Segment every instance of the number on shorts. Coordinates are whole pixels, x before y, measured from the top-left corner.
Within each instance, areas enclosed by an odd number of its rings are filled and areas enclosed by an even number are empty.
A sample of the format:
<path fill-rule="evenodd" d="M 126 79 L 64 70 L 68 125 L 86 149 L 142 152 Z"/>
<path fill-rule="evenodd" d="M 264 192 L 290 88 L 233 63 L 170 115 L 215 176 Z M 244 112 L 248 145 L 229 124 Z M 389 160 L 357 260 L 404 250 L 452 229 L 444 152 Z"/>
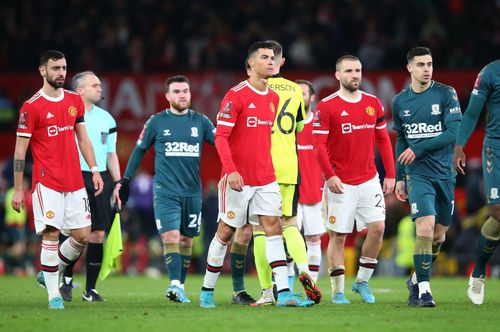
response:
<path fill-rule="evenodd" d="M 201 216 L 201 212 L 200 215 L 192 214 L 189 215 L 190 221 L 188 225 L 189 228 L 197 228 L 201 225 L 199 225 L 199 220 Z"/>
<path fill-rule="evenodd" d="M 280 132 L 284 134 L 288 134 L 292 133 L 294 128 L 295 122 L 295 118 L 293 114 L 285 111 L 287 107 L 290 102 L 291 98 L 288 98 L 283 105 L 278 115 L 277 120 L 277 125 Z M 291 121 L 291 126 L 288 130 L 283 128 L 282 120 L 284 117 L 289 117 Z"/>
<path fill-rule="evenodd" d="M 83 198 L 85 206 L 85 212 L 90 212 L 90 202 L 88 198 Z"/>
<path fill-rule="evenodd" d="M 383 198 L 381 194 L 377 194 L 376 193 L 375 198 L 379 200 L 378 201 L 375 205 L 376 207 L 383 208 L 382 204 L 381 206 L 382 200 Z"/>

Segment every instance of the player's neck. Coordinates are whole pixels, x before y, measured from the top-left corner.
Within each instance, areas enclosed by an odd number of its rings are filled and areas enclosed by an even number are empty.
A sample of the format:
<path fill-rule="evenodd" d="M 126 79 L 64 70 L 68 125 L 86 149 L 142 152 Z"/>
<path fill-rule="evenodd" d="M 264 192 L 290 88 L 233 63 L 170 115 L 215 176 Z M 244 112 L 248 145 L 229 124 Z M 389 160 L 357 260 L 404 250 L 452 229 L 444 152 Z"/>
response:
<path fill-rule="evenodd" d="M 170 107 L 170 110 L 172 114 L 177 115 L 184 115 L 188 113 L 188 109 L 185 109 L 181 111 L 174 108 Z"/>
<path fill-rule="evenodd" d="M 85 110 L 88 112 L 91 112 L 93 109 L 94 105 L 93 103 L 84 101 Z"/>
<path fill-rule="evenodd" d="M 341 95 L 345 98 L 349 100 L 353 100 L 354 101 L 359 99 L 361 94 L 361 93 L 359 90 L 359 89 L 352 91 L 349 90 L 341 86 L 340 90 L 339 91 Z"/>
<path fill-rule="evenodd" d="M 58 88 L 56 89 L 47 83 L 44 83 L 42 90 L 44 94 L 52 98 L 56 98 L 61 96 L 63 92 L 63 88 Z"/>
<path fill-rule="evenodd" d="M 267 87 L 268 87 L 267 80 L 267 79 L 260 77 L 259 77 L 256 75 L 251 75 L 248 79 L 248 81 L 253 88 L 260 91 L 266 91 Z"/>
<path fill-rule="evenodd" d="M 429 81 L 429 82 L 422 84 L 423 83 L 415 80 L 412 80 L 411 85 L 412 90 L 417 93 L 419 93 L 423 92 L 429 88 L 432 82 L 432 80 Z"/>

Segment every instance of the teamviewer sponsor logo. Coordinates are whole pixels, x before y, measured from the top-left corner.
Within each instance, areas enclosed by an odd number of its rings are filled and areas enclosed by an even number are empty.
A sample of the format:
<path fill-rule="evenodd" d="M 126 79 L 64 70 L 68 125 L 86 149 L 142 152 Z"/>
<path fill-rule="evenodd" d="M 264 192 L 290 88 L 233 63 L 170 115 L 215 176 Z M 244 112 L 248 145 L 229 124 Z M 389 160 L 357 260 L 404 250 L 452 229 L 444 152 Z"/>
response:
<path fill-rule="evenodd" d="M 248 117 L 247 120 L 247 127 L 256 127 L 257 125 L 257 118 L 255 117 Z"/>
<path fill-rule="evenodd" d="M 344 134 L 353 132 L 352 131 L 352 127 L 351 123 L 346 123 L 342 124 L 342 133 Z"/>
<path fill-rule="evenodd" d="M 48 132 L 48 136 L 51 137 L 58 135 L 58 129 L 56 125 L 51 126 L 47 127 Z"/>

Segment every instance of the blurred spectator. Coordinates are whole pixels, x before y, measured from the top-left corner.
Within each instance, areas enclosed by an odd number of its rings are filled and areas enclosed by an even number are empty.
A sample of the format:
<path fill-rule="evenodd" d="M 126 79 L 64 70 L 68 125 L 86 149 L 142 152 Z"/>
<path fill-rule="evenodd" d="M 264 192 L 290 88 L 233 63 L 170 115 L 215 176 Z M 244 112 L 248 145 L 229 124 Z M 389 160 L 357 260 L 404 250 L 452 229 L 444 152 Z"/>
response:
<path fill-rule="evenodd" d="M 475 1 L 427 1 L 415 0 L 405 1 L 383 0 L 377 1 L 345 0 L 256 0 L 249 2 L 232 2 L 208 0 L 175 1 L 144 0 L 100 1 L 91 4 L 81 0 L 68 0 L 63 18 L 51 14 L 59 10 L 59 2 L 55 0 L 21 1 L 5 0 L 0 5 L 0 20 L 4 23 L 0 29 L 0 71 L 30 71 L 35 64 L 31 56 L 49 47 L 61 49 L 73 59 L 71 70 L 92 70 L 150 72 L 175 68 L 180 70 L 221 69 L 238 69 L 245 57 L 241 50 L 257 39 L 276 39 L 288 46 L 288 68 L 331 69 L 331 60 L 344 53 L 359 54 L 367 68 L 387 69 L 400 68 L 401 50 L 420 44 L 431 47 L 434 54 L 445 54 L 450 57 L 436 56 L 444 62 L 439 67 L 479 67 L 497 56 L 500 45 L 500 21 L 498 17 L 500 2 L 495 0 Z M 480 54 L 471 55 L 471 50 L 481 50 Z M 373 63 L 366 60 L 373 54 Z"/>

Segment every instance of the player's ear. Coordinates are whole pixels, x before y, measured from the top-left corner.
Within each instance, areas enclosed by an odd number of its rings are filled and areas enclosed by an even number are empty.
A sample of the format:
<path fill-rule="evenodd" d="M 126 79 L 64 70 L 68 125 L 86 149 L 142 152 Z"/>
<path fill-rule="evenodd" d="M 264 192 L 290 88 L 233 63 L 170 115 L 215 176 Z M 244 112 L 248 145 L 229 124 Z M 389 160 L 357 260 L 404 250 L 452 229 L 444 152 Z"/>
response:
<path fill-rule="evenodd" d="M 41 76 L 45 78 L 46 76 L 46 67 L 42 65 L 40 66 L 39 67 L 39 71 Z"/>
<path fill-rule="evenodd" d="M 316 95 L 314 94 L 310 96 L 310 101 L 311 103 L 315 101 L 316 99 Z"/>
<path fill-rule="evenodd" d="M 170 97 L 168 92 L 166 92 L 165 95 L 166 100 L 170 102 Z"/>
<path fill-rule="evenodd" d="M 286 57 L 282 57 L 280 63 L 280 67 L 284 65 L 286 59 L 284 58 Z"/>
<path fill-rule="evenodd" d="M 409 62 L 406 66 L 407 69 L 409 73 L 412 73 L 412 67 L 410 63 Z"/>
<path fill-rule="evenodd" d="M 341 72 L 337 71 L 335 73 L 335 78 L 340 81 L 340 73 Z"/>

